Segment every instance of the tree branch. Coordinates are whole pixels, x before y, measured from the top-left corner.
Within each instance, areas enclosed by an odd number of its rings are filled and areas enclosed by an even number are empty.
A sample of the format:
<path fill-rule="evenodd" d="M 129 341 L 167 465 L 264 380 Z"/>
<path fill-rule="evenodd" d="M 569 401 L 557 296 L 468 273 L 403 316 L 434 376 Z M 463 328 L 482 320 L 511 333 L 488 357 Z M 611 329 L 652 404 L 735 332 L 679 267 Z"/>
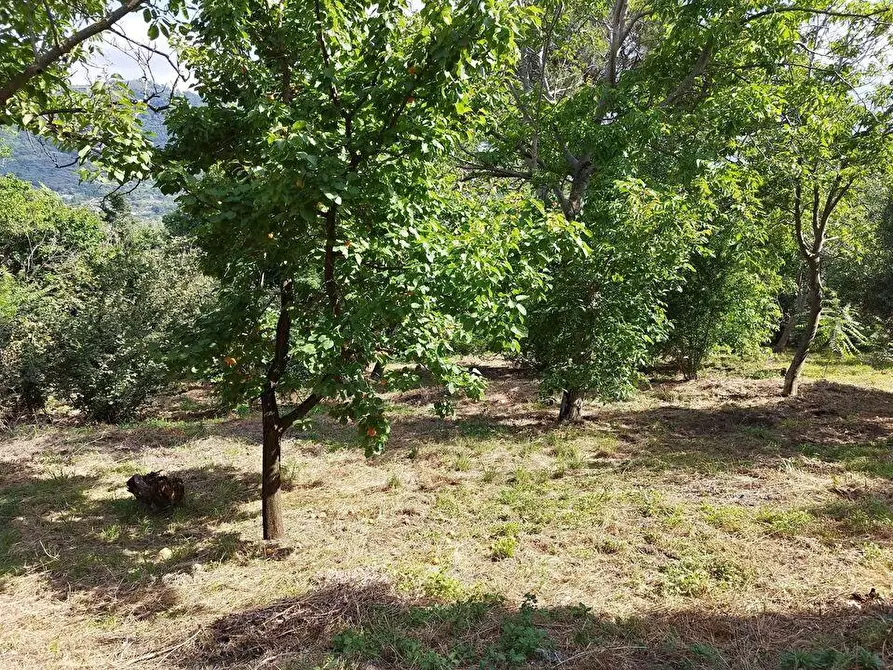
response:
<path fill-rule="evenodd" d="M 101 19 L 84 27 L 59 44 L 39 55 L 23 70 L 4 83 L 0 87 L 0 109 L 6 106 L 11 97 L 55 62 L 73 50 L 86 40 L 108 29 L 126 15 L 135 11 L 148 0 L 126 0 L 122 5 Z"/>

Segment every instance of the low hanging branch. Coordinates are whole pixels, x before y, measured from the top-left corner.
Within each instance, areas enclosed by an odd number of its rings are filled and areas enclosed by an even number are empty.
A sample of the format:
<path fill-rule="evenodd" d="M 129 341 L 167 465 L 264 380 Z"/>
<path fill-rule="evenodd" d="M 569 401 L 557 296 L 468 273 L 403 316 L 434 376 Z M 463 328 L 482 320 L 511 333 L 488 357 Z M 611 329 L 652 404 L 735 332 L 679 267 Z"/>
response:
<path fill-rule="evenodd" d="M 34 60 L 21 71 L 0 85 L 0 111 L 4 108 L 12 97 L 32 80 L 72 51 L 85 41 L 109 29 L 122 18 L 138 9 L 146 4 L 148 0 L 126 0 L 121 6 L 112 11 L 104 17 L 86 26 L 42 53 L 37 54 Z"/>

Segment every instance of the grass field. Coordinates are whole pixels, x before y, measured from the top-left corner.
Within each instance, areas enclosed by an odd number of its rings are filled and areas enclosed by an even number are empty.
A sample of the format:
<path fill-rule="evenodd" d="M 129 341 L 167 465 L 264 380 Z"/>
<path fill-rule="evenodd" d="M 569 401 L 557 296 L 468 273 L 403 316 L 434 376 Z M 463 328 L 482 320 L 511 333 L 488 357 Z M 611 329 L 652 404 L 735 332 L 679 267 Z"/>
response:
<path fill-rule="evenodd" d="M 161 418 L 129 426 L 20 426 L 0 436 L 0 668 L 345 668 L 444 670 L 450 668 L 882 668 L 893 661 L 893 387 L 891 374 L 858 364 L 810 363 L 801 399 L 780 399 L 782 360 L 716 365 L 698 382 L 658 379 L 629 402 L 587 408 L 587 423 L 567 430 L 554 425 L 555 408 L 538 403 L 535 382 L 499 359 L 477 362 L 491 384 L 485 402 L 461 404 L 455 420 L 435 419 L 427 388 L 393 395 L 393 439 L 385 455 L 366 461 L 350 430 L 319 419 L 311 432 L 293 435 L 284 445 L 286 542 L 265 546 L 260 540 L 258 488 L 260 454 L 258 417 L 193 418 L 202 404 L 185 396 Z M 130 474 L 157 469 L 180 475 L 186 483 L 187 499 L 172 515 L 154 515 L 140 509 L 123 487 Z"/>

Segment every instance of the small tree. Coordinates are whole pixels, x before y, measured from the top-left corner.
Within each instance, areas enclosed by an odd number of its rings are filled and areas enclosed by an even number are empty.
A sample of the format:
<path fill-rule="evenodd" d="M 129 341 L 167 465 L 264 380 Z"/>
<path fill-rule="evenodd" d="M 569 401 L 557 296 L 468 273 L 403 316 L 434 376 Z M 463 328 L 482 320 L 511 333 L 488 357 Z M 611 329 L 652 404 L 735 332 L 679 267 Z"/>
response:
<path fill-rule="evenodd" d="M 171 238 L 164 230 L 135 221 L 122 198 L 113 198 L 106 210 L 106 233 L 104 241 L 81 261 L 82 272 L 67 281 L 67 308 L 63 316 L 54 320 L 49 332 L 54 342 L 50 375 L 54 390 L 93 420 L 113 423 L 132 418 L 148 399 L 170 384 L 178 332 L 192 322 L 208 302 L 209 281 L 199 273 L 196 253 L 185 240 Z"/>
<path fill-rule="evenodd" d="M 57 195 L 10 177 L 0 177 L 0 400 L 11 409 L 39 411 L 51 395 L 74 405 L 92 420 L 115 421 L 131 417 L 150 394 L 161 389 L 170 379 L 170 358 L 177 328 L 193 320 L 207 296 L 208 281 L 198 274 L 195 252 L 182 240 L 171 240 L 164 231 L 135 222 L 121 199 L 113 203 L 104 222 L 89 209 L 66 206 Z"/>
<path fill-rule="evenodd" d="M 102 222 L 94 213 L 84 208 L 69 207 L 56 195 L 45 189 L 35 189 L 29 184 L 13 177 L 3 175 L 0 179 L 0 398 L 14 410 L 38 411 L 43 409 L 45 401 L 51 390 L 50 367 L 54 351 L 52 332 L 58 322 L 67 312 L 72 296 L 70 279 L 84 274 L 83 263 L 101 243 L 103 238 Z"/>
<path fill-rule="evenodd" d="M 783 395 L 797 396 L 802 368 L 819 328 L 825 294 L 824 277 L 829 230 L 846 221 L 842 214 L 855 187 L 877 170 L 889 168 L 893 154 L 893 90 L 884 79 L 891 63 L 893 27 L 889 20 L 891 10 L 880 2 L 869 15 L 841 14 L 812 19 L 801 26 L 797 53 L 773 81 L 771 92 L 776 98 L 779 120 L 769 145 L 759 145 L 755 160 L 762 161 L 773 187 L 790 217 L 794 238 L 805 265 L 807 314 L 803 331 L 786 374 Z"/>
<path fill-rule="evenodd" d="M 520 294 L 510 303 L 496 286 L 512 275 L 509 260 L 520 240 L 498 232 L 517 225 L 497 216 L 487 243 L 492 253 L 480 253 L 481 229 L 470 226 L 434 191 L 442 176 L 438 161 L 454 143 L 458 121 L 475 122 L 480 113 L 471 97 L 477 79 L 513 53 L 516 13 L 503 2 L 466 3 L 432 2 L 413 12 L 406 1 L 345 4 L 323 0 L 288 0 L 272 5 L 251 0 L 240 5 L 209 0 L 201 4 L 183 57 L 192 67 L 205 107 L 178 107 L 170 121 L 172 140 L 161 182 L 168 191 L 182 190 L 180 206 L 204 255 L 205 268 L 221 282 L 219 307 L 200 322 L 196 342 L 204 353 L 196 366 L 219 378 L 221 392 L 232 401 L 260 397 L 263 423 L 262 507 L 264 539 L 276 539 L 284 534 L 280 497 L 280 445 L 283 434 L 324 400 L 335 418 L 355 423 L 369 453 L 380 451 L 390 431 L 371 371 L 374 365 L 396 357 L 422 362 L 443 384 L 446 396 L 438 408 L 449 411 L 449 397 L 462 391 L 479 396 L 483 380 L 449 361 L 452 345 L 470 323 L 523 309 Z M 478 286 L 457 306 L 458 292 L 443 285 L 459 280 L 461 286 Z M 510 240 L 501 252 L 492 240 Z"/>
<path fill-rule="evenodd" d="M 548 266 L 549 290 L 541 295 L 529 317 L 529 333 L 525 343 L 526 353 L 543 373 L 542 391 L 562 394 L 561 420 L 572 422 L 580 421 L 584 388 L 603 400 L 626 398 L 635 388 L 641 365 L 647 360 L 654 343 L 665 338 L 667 325 L 662 305 L 668 291 L 678 284 L 677 273 L 698 234 L 697 220 L 686 199 L 677 194 L 650 189 L 640 181 L 618 182 L 605 198 L 602 208 L 591 205 L 581 225 L 592 232 L 584 235 L 585 249 L 571 248 Z"/>

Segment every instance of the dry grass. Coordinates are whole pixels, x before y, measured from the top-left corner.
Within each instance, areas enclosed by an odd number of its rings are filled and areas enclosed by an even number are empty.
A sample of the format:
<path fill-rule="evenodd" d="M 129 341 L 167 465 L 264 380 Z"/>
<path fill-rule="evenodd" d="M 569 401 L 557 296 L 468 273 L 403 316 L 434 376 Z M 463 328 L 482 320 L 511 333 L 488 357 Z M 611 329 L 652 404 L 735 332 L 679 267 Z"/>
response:
<path fill-rule="evenodd" d="M 366 461 L 349 431 L 324 421 L 285 444 L 287 541 L 275 547 L 260 543 L 257 495 L 258 427 L 255 419 L 158 420 L 126 427 L 19 429 L 0 438 L 0 668 L 101 668 L 133 666 L 167 668 L 403 668 L 502 667 L 513 660 L 540 668 L 695 668 L 862 667 L 893 661 L 893 612 L 884 597 L 893 594 L 893 397 L 890 379 L 865 366 L 817 364 L 800 400 L 778 398 L 780 361 L 718 366 L 697 383 L 662 378 L 630 402 L 590 408 L 588 423 L 572 430 L 554 427 L 555 408 L 537 403 L 535 383 L 499 360 L 477 365 L 492 382 L 486 402 L 461 405 L 454 421 L 434 419 L 425 388 L 396 395 L 392 445 L 383 457 Z M 122 486 L 130 473 L 155 469 L 178 473 L 186 482 L 187 502 L 170 516 L 152 516 L 137 508 Z M 529 592 L 539 600 L 521 606 Z"/>

